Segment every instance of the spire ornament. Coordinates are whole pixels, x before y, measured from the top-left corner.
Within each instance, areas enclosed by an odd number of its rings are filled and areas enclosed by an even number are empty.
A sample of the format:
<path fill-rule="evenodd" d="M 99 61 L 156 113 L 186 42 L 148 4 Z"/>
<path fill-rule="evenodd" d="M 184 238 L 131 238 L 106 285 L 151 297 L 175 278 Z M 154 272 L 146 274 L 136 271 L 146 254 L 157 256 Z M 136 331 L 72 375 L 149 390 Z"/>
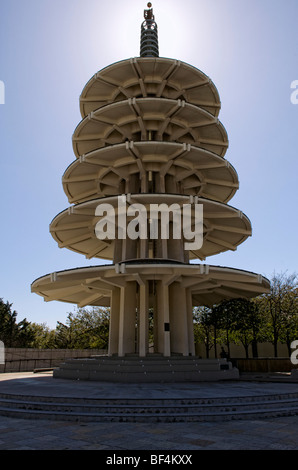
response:
<path fill-rule="evenodd" d="M 144 21 L 141 26 L 141 36 L 140 57 L 159 57 L 158 34 L 158 29 L 153 12 L 152 4 L 149 2 L 147 5 L 148 9 L 144 11 Z"/>

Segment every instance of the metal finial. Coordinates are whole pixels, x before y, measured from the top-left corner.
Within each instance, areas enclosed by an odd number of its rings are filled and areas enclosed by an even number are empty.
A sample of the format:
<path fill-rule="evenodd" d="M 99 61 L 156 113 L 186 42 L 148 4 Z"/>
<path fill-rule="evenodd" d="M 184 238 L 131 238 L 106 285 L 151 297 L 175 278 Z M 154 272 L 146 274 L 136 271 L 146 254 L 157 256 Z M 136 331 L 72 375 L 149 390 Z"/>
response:
<path fill-rule="evenodd" d="M 158 38 L 158 30 L 157 26 L 153 12 L 152 3 L 148 2 L 147 6 L 149 9 L 144 11 L 144 17 L 145 21 L 143 21 L 141 28 L 141 44 L 140 57 L 159 57 Z"/>
<path fill-rule="evenodd" d="M 145 20 L 154 20 L 153 10 L 152 8 L 152 4 L 150 1 L 147 5 L 147 8 L 148 6 L 149 10 L 144 10 L 144 16 Z"/>

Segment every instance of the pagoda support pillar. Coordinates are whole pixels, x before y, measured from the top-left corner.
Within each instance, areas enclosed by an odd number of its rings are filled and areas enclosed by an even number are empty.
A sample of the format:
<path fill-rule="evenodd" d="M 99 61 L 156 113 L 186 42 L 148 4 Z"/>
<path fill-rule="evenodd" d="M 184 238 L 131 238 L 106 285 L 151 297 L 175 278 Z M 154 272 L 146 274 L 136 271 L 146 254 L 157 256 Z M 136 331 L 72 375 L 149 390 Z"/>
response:
<path fill-rule="evenodd" d="M 190 355 L 195 356 L 195 347 L 194 336 L 193 315 L 192 294 L 190 289 L 186 289 L 186 296 L 187 316 L 188 337 L 189 349 L 189 353 Z"/>
<path fill-rule="evenodd" d="M 111 300 L 110 317 L 109 334 L 109 338 L 108 355 L 111 356 L 114 354 L 118 354 L 119 334 L 119 324 L 120 302 L 120 288 L 114 288 L 112 294 Z"/>
<path fill-rule="evenodd" d="M 157 330 L 158 334 L 157 341 L 157 352 L 162 353 L 165 357 L 169 357 L 171 355 L 170 346 L 170 327 L 169 304 L 169 287 L 161 281 L 158 281 L 156 287 L 157 303 L 156 301 L 157 309 Z"/>
<path fill-rule="evenodd" d="M 136 314 L 136 282 L 132 281 L 131 282 L 127 282 L 125 286 L 121 288 L 119 308 L 119 335 L 118 354 L 121 358 L 126 354 L 135 352 L 135 336 Z"/>
<path fill-rule="evenodd" d="M 186 289 L 182 287 L 180 283 L 174 281 L 169 288 L 170 321 L 171 329 L 171 352 L 183 354 L 183 356 L 189 356 L 188 319 Z"/>
<path fill-rule="evenodd" d="M 148 286 L 148 281 L 140 284 L 139 287 L 139 357 L 144 357 L 148 354 L 149 326 L 149 320 L 148 315 L 149 311 Z"/>

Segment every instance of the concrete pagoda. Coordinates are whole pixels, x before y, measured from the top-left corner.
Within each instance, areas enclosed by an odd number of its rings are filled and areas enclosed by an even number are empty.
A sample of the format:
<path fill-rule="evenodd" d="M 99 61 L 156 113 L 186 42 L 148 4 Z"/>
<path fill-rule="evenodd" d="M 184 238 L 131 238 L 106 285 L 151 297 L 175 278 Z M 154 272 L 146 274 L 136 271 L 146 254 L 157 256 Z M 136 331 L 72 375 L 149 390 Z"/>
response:
<path fill-rule="evenodd" d="M 236 377 L 230 364 L 222 361 L 201 361 L 196 358 L 193 331 L 193 306 L 211 306 L 225 299 L 254 297 L 268 291 L 270 282 L 262 276 L 251 272 L 204 264 L 205 258 L 229 250 L 234 250 L 251 235 L 251 222 L 242 212 L 228 204 L 239 187 L 238 176 L 232 165 L 224 158 L 228 147 L 227 133 L 218 118 L 221 104 L 216 87 L 206 75 L 192 66 L 177 60 L 159 57 L 157 28 L 151 4 L 148 5 L 141 28 L 141 45 L 140 56 L 112 64 L 94 75 L 86 85 L 80 97 L 80 108 L 82 120 L 73 133 L 73 148 L 76 159 L 66 170 L 63 176 L 63 187 L 71 206 L 56 216 L 50 224 L 50 231 L 59 246 L 83 254 L 87 259 L 96 258 L 107 260 L 109 264 L 72 269 L 43 276 L 32 283 L 31 289 L 48 301 L 56 300 L 81 306 L 110 306 L 110 322 L 108 358 L 91 360 L 92 367 L 86 366 L 86 361 L 62 366 L 55 374 L 61 377 L 121 380 L 112 368 L 126 363 L 127 369 L 123 369 L 122 380 L 127 380 L 127 372 L 132 370 L 125 358 L 138 358 L 143 367 L 149 351 L 149 311 L 153 313 L 155 358 L 160 357 L 159 369 L 166 380 L 161 358 L 172 360 L 172 380 L 176 362 L 178 362 L 176 380 L 201 380 L 213 371 L 218 378 L 223 371 L 226 378 Z M 185 250 L 184 239 L 174 239 L 172 232 L 173 219 L 170 223 L 169 239 L 138 239 L 120 238 L 101 240 L 96 236 L 96 225 L 100 219 L 95 210 L 103 201 L 117 209 L 120 195 L 125 196 L 126 207 L 140 203 L 147 207 L 153 203 L 170 205 L 203 204 L 203 244 L 199 250 Z M 100 371 L 109 370 L 110 375 L 100 375 Z M 183 365 L 177 358 L 185 358 Z"/>

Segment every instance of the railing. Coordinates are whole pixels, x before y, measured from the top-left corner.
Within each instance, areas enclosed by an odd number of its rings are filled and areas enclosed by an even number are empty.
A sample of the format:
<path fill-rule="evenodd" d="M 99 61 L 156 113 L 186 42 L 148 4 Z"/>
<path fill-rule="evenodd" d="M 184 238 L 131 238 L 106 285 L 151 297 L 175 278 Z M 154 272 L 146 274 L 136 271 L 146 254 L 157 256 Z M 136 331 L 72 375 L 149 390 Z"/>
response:
<path fill-rule="evenodd" d="M 60 355 L 58 350 L 49 350 L 48 355 L 45 350 L 27 349 L 25 350 L 14 348 L 12 352 L 8 347 L 7 351 L 9 351 L 5 356 L 5 363 L 0 365 L 0 373 L 24 372 L 28 372 L 40 369 L 53 369 L 66 360 L 75 359 L 90 358 L 96 354 L 99 355 L 103 355 L 108 352 L 105 350 L 60 350 Z"/>
<path fill-rule="evenodd" d="M 37 369 L 52 369 L 59 366 L 65 359 L 49 358 L 50 359 L 44 358 L 38 358 L 34 359 L 30 358 L 22 358 L 18 359 L 6 360 L 4 365 L 0 366 L 0 373 L 23 372 L 29 371 L 33 371 Z M 80 359 L 83 357 L 77 356 L 73 356 L 68 359 Z M 17 366 L 8 366 L 11 364 L 15 364 Z M 85 359 L 89 357 L 84 356 Z"/>
<path fill-rule="evenodd" d="M 298 367 L 292 364 L 289 358 L 267 358 L 256 358 L 244 359 L 246 358 L 231 359 L 233 366 L 238 368 L 240 372 L 258 372 L 263 373 L 286 372 L 291 372 L 292 368 L 293 369 Z"/>

